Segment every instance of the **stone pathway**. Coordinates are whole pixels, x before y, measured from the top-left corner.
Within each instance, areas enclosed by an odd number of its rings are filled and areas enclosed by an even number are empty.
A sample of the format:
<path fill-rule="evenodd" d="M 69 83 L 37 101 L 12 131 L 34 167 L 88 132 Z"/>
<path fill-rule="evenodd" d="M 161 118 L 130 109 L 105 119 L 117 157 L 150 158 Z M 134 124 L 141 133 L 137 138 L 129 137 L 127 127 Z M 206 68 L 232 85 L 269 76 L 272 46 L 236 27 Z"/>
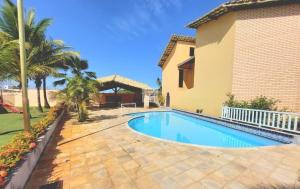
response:
<path fill-rule="evenodd" d="M 103 110 L 91 112 L 91 121 L 79 125 L 74 118 L 67 119 L 62 128 L 57 131 L 55 136 L 43 154 L 27 185 L 26 189 L 35 189 L 44 184 L 59 180 L 63 181 L 63 189 L 177 189 L 181 188 L 194 189 L 209 188 L 239 189 L 250 188 L 254 189 L 269 188 L 287 189 L 300 188 L 300 146 L 288 145 L 277 147 L 233 150 L 218 148 L 203 148 L 166 142 L 140 135 L 127 127 L 127 118 L 118 116 L 121 110 Z"/>

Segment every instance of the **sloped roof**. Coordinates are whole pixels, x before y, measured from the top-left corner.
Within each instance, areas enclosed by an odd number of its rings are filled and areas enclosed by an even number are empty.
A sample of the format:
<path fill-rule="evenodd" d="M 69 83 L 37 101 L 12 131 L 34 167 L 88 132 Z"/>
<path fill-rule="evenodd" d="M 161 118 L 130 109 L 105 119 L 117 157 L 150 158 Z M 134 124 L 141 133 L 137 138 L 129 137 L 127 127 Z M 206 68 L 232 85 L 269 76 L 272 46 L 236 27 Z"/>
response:
<path fill-rule="evenodd" d="M 177 65 L 178 68 L 181 69 L 191 69 L 192 67 L 191 68 L 192 64 L 196 63 L 195 62 L 195 57 L 193 56 L 191 57 Z"/>
<path fill-rule="evenodd" d="M 123 87 L 126 89 L 135 89 L 133 88 L 144 90 L 152 90 L 152 88 L 148 85 L 144 83 L 139 82 L 119 75 L 110 75 L 112 76 L 108 76 L 96 79 L 101 83 L 100 91 L 101 90 L 106 90 L 111 88 L 114 86 Z"/>
<path fill-rule="evenodd" d="M 194 37 L 179 35 L 174 35 L 176 34 L 172 35 L 159 61 L 158 66 L 162 67 L 165 62 L 168 58 L 172 51 L 178 41 L 187 42 L 193 44 L 195 44 L 196 40 Z"/>
<path fill-rule="evenodd" d="M 275 6 L 287 4 L 296 3 L 300 3 L 300 0 L 232 0 L 230 1 L 225 3 L 221 5 L 205 15 L 192 22 L 187 25 L 187 27 L 192 28 L 197 28 L 201 25 L 206 23 L 210 21 L 218 19 L 221 16 L 229 12 L 234 11 L 246 9 L 258 8 L 265 7 Z"/>

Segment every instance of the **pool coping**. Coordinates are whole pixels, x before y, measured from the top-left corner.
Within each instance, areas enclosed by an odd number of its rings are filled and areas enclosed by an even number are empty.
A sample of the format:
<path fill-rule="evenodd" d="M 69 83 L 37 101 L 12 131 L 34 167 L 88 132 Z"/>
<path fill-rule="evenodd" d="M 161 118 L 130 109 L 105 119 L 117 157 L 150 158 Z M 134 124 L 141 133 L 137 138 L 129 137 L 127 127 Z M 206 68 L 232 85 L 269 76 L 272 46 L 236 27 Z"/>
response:
<path fill-rule="evenodd" d="M 135 133 L 144 137 L 149 138 L 160 141 L 170 143 L 177 144 L 185 146 L 200 148 L 210 149 L 221 150 L 227 150 L 231 151 L 238 150 L 243 150 L 245 151 L 263 149 L 271 149 L 284 146 L 294 146 L 297 144 L 284 144 L 272 146 L 268 146 L 252 147 L 237 148 L 227 147 L 223 147 L 211 146 L 195 144 L 179 142 L 171 140 L 160 138 L 145 134 L 141 132 L 135 130 L 131 127 L 129 126 L 128 122 L 134 119 L 136 119 L 145 116 L 138 116 L 130 118 L 129 118 L 127 123 L 126 126 L 128 129 Z M 158 112 L 164 112 L 162 111 L 157 111 Z M 145 112 L 146 113 L 151 111 L 149 111 Z M 157 112 L 155 111 L 153 111 L 153 112 Z M 144 112 L 139 112 L 142 113 Z"/>
<path fill-rule="evenodd" d="M 130 115 L 128 114 L 124 115 L 124 116 L 128 117 L 128 120 L 125 126 L 135 133 L 146 137 L 161 141 L 166 142 L 183 145 L 188 146 L 196 147 L 201 148 L 211 149 L 228 150 L 249 150 L 266 149 L 270 149 L 285 146 L 294 146 L 298 144 L 292 143 L 283 143 L 279 145 L 266 146 L 252 147 L 237 148 L 227 147 L 210 146 L 204 145 L 194 144 L 179 142 L 167 139 L 160 138 L 145 134 L 141 132 L 135 130 L 131 127 L 130 127 L 128 123 L 132 120 L 142 117 L 145 117 L 143 116 L 136 116 L 130 117 Z M 162 110 L 144 111 L 131 113 L 129 114 L 141 113 L 161 112 L 168 112 L 176 110 L 174 109 L 168 109 L 164 110 Z M 194 116 L 198 116 L 194 118 L 202 119 L 202 115 L 196 115 Z M 247 131 L 242 131 L 245 132 Z"/>
<path fill-rule="evenodd" d="M 188 114 L 190 116 L 207 121 L 214 123 L 220 124 L 220 125 L 234 129 L 248 133 L 263 137 L 280 142 L 287 144 L 300 144 L 299 138 L 298 140 L 299 135 L 295 135 L 293 134 L 275 130 L 263 127 L 259 127 L 249 124 L 222 119 L 200 114 L 195 114 L 195 113 L 177 109 L 172 109 L 173 111 L 184 114 Z"/>

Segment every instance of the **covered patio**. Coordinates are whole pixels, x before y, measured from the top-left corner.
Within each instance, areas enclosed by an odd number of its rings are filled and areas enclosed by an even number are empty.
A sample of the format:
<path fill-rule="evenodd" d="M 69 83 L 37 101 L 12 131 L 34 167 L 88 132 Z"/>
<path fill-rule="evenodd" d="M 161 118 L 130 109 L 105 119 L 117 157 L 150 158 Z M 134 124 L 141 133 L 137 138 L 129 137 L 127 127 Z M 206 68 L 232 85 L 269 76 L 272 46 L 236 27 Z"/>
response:
<path fill-rule="evenodd" d="M 100 97 L 100 107 L 118 107 L 123 103 L 136 103 L 136 105 L 141 106 L 143 103 L 143 91 L 153 90 L 149 85 L 118 75 L 113 75 L 109 76 L 96 79 L 102 84 L 99 86 L 99 90 L 101 94 Z"/>

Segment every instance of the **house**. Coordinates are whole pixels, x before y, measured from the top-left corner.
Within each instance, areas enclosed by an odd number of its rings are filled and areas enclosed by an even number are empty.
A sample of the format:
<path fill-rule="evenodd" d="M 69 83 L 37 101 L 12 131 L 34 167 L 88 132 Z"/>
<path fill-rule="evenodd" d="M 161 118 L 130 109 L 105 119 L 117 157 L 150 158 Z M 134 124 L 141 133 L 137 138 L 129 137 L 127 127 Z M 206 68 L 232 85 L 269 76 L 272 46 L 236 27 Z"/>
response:
<path fill-rule="evenodd" d="M 163 94 L 166 99 L 166 105 L 171 107 L 195 112 L 202 109 L 204 114 L 215 116 L 220 116 L 223 103 L 227 100 L 226 94 L 232 93 L 240 100 L 249 100 L 261 95 L 280 100 L 279 108 L 285 107 L 294 112 L 300 112 L 300 0 L 235 0 L 223 4 L 202 17 L 190 23 L 188 27 L 196 30 L 196 37 L 173 35 L 170 40 L 159 61 L 159 65 L 162 69 L 162 80 Z"/>

